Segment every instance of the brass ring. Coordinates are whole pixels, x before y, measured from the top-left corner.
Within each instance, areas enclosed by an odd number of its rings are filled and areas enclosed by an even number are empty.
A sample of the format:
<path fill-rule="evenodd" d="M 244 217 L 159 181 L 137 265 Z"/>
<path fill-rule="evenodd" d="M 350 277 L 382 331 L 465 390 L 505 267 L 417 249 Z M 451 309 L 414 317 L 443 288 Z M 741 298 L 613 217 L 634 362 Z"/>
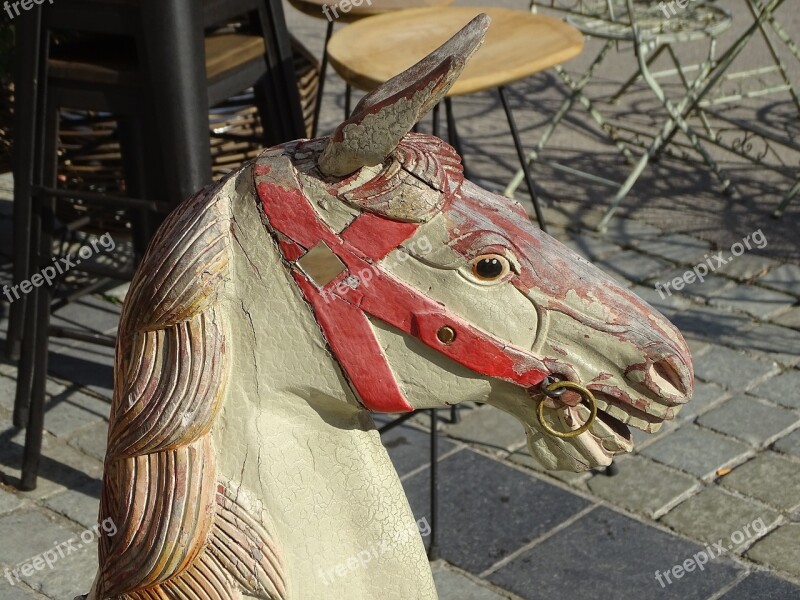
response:
<path fill-rule="evenodd" d="M 567 432 L 561 432 L 557 431 L 547 424 L 543 418 L 544 408 L 545 408 L 544 401 L 547 398 L 542 398 L 537 407 L 536 412 L 539 422 L 543 429 L 549 434 L 555 437 L 566 439 L 575 437 L 587 431 L 596 419 L 597 415 L 597 406 L 596 401 L 592 393 L 587 389 L 573 382 L 565 381 L 558 381 L 547 386 L 547 391 L 554 392 L 561 388 L 574 390 L 580 394 L 582 398 L 588 402 L 590 407 L 590 415 L 588 420 L 578 429 Z"/>

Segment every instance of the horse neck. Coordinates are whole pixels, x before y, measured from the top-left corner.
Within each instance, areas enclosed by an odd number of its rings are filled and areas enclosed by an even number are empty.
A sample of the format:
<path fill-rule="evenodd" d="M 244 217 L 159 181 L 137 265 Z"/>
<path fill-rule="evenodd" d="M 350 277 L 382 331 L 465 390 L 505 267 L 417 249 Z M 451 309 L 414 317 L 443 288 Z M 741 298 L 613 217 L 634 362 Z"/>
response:
<path fill-rule="evenodd" d="M 378 597 L 391 581 L 409 580 L 410 598 L 435 598 L 425 553 L 403 491 L 369 414 L 358 406 L 313 317 L 281 261 L 277 248 L 265 229 L 250 185 L 240 183 L 232 197 L 234 204 L 232 279 L 220 300 L 226 322 L 231 369 L 227 392 L 213 432 L 219 479 L 246 500 L 250 514 L 257 515 L 273 530 L 286 563 L 289 597 L 366 599 Z M 373 552 L 369 561 L 339 577 L 341 562 L 373 548 L 389 548 L 384 552 Z M 402 536 L 402 543 L 385 543 Z"/>

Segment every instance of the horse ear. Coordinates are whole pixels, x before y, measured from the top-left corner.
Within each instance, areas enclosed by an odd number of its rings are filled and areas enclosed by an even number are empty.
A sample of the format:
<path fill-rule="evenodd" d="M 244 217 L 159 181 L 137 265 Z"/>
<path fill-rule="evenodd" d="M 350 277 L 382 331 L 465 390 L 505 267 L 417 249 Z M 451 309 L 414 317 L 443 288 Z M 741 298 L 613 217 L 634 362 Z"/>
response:
<path fill-rule="evenodd" d="M 328 140 L 319 160 L 319 168 L 324 175 L 343 177 L 365 166 L 373 166 L 383 162 L 417 123 L 422 118 L 440 101 L 444 98 L 463 70 L 466 63 L 481 45 L 491 20 L 486 14 L 480 14 L 442 46 L 415 65 L 385 83 L 364 97 L 347 120 L 342 123 Z"/>

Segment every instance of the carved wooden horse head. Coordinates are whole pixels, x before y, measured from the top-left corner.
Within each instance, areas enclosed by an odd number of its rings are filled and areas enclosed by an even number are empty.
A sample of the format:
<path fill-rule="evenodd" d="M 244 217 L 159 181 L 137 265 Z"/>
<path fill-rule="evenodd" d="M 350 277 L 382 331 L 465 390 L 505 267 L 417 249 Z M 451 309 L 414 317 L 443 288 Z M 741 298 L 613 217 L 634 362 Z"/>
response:
<path fill-rule="evenodd" d="M 464 181 L 459 156 L 440 139 L 408 132 L 445 94 L 483 39 L 489 19 L 481 15 L 431 56 L 367 96 L 331 137 L 279 146 L 179 207 L 160 229 L 131 287 L 120 324 L 115 383 L 100 518 L 114 520 L 118 533 L 100 540 L 100 568 L 89 599 L 287 599 L 431 599 L 436 597 L 425 553 L 403 491 L 373 424 L 369 411 L 395 412 L 446 406 L 469 400 L 489 403 L 516 416 L 527 433 L 530 450 L 548 468 L 581 470 L 604 464 L 632 447 L 627 424 L 653 432 L 690 397 L 693 383 L 689 352 L 678 331 L 646 304 L 532 224 L 521 206 Z"/>

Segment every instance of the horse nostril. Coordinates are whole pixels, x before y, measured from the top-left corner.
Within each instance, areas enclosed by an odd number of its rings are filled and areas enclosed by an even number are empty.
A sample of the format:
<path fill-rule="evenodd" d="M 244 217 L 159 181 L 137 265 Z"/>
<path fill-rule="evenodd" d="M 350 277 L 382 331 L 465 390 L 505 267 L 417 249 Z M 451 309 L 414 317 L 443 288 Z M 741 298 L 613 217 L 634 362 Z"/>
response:
<path fill-rule="evenodd" d="M 667 359 L 662 359 L 652 364 L 649 371 L 650 378 L 658 387 L 662 393 L 672 390 L 682 396 L 686 396 L 688 392 L 684 379 L 672 363 Z"/>

